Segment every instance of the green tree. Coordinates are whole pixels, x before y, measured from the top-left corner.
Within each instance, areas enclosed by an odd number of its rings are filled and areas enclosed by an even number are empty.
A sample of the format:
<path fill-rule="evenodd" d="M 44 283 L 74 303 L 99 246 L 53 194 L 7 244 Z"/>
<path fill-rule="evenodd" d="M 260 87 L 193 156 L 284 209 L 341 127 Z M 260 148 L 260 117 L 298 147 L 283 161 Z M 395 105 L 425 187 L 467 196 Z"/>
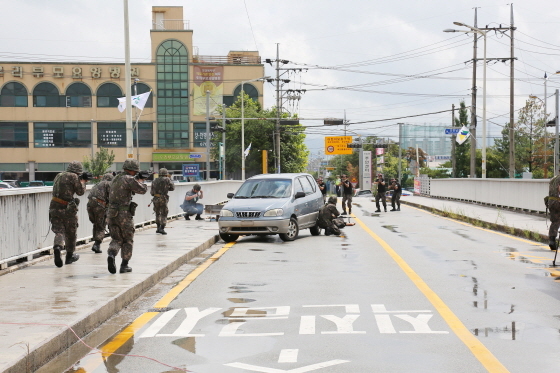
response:
<path fill-rule="evenodd" d="M 520 154 L 522 164 L 527 167 L 529 172 L 533 172 L 538 169 L 542 172 L 544 164 L 544 149 L 545 119 L 545 115 L 542 101 L 536 101 L 535 97 L 530 97 L 526 102 L 524 107 L 519 111 L 518 124 L 518 131 L 525 139 L 519 148 L 516 146 L 516 153 Z"/>
<path fill-rule="evenodd" d="M 268 169 L 270 173 L 275 172 L 275 159 L 273 141 L 273 136 L 276 126 L 276 121 L 265 118 L 277 118 L 276 109 L 263 109 L 258 102 L 253 100 L 245 93 L 244 100 L 244 118 L 263 118 L 261 119 L 245 119 L 244 124 L 244 140 L 246 149 L 251 143 L 251 150 L 245 160 L 246 175 L 262 174 L 262 150 L 268 150 Z M 296 126 L 289 126 L 289 129 L 283 128 L 280 136 L 281 146 L 281 171 L 285 173 L 294 172 L 305 172 L 309 152 L 304 142 L 305 138 L 302 125 Z M 245 149 L 241 149 L 242 120 L 233 120 L 226 127 L 226 171 L 242 170 L 242 153 Z M 241 118 L 241 100 L 240 98 L 226 110 L 226 118 Z M 215 160 L 218 156 L 218 144 L 221 140 L 221 134 L 211 138 L 212 147 L 211 152 Z"/>
<path fill-rule="evenodd" d="M 92 173 L 95 179 L 91 181 L 95 183 L 100 181 L 102 176 L 106 173 L 109 168 L 114 162 L 115 156 L 112 150 L 109 151 L 107 148 L 99 147 L 98 151 L 94 155 L 93 160 L 90 156 L 85 156 L 82 163 L 83 163 L 84 169 Z"/>
<path fill-rule="evenodd" d="M 455 177 L 460 178 L 465 178 L 469 176 L 470 172 L 470 152 L 471 142 L 470 138 L 462 144 L 455 143 Z M 455 127 L 460 127 L 464 126 L 469 127 L 468 113 L 464 101 L 460 101 L 460 105 L 458 118 L 455 118 Z"/>

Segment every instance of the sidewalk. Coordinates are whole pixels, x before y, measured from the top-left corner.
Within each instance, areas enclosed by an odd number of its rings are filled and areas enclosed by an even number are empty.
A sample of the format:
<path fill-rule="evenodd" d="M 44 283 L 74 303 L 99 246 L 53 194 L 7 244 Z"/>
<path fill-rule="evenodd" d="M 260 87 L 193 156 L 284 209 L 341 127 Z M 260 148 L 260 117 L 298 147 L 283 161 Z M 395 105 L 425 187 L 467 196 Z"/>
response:
<path fill-rule="evenodd" d="M 13 272 L 0 277 L 0 372 L 22 372 L 33 371 L 77 341 L 76 337 L 65 325 L 71 326 L 81 338 L 118 312 L 180 266 L 203 251 L 217 241 L 218 226 L 216 221 L 200 221 L 179 219 L 169 222 L 166 228 L 168 235 L 164 236 L 155 233 L 155 225 L 136 232 L 133 255 L 130 262 L 133 272 L 125 274 L 110 274 L 107 269 L 108 237 L 102 245 L 103 254 L 96 254 L 91 251 L 91 244 L 78 251 L 80 258 L 77 263 L 57 268 L 52 258 Z M 117 266 L 122 260 L 118 257 Z"/>
<path fill-rule="evenodd" d="M 548 244 L 548 229 L 550 222 L 547 217 L 500 209 L 501 208 L 435 198 L 416 196 L 407 196 L 401 198 L 401 204 L 404 204 L 424 209 L 435 213 L 471 223 L 489 229 L 499 231 Z M 390 209 L 390 203 L 388 200 L 388 206 Z"/>

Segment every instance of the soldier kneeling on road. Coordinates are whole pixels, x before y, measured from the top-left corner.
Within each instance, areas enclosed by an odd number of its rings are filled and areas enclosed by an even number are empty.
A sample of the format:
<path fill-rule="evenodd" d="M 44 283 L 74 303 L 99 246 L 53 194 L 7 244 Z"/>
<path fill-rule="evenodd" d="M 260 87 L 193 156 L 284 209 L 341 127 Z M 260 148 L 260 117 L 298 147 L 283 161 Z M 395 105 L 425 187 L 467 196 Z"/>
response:
<path fill-rule="evenodd" d="M 328 200 L 328 204 L 321 207 L 319 211 L 318 222 L 318 227 L 325 229 L 325 235 L 340 235 L 341 233 L 340 229 L 345 227 L 346 225 L 343 219 L 339 217 L 340 213 L 336 207 L 337 201 L 337 197 L 331 196 Z"/>

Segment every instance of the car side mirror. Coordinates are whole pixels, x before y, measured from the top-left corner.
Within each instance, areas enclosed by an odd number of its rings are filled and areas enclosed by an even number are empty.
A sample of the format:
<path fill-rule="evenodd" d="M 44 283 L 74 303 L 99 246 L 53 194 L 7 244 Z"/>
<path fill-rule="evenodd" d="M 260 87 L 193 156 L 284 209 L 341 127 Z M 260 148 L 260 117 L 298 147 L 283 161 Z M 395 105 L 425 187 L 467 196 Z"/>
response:
<path fill-rule="evenodd" d="M 232 199 L 233 198 L 235 194 L 233 193 L 228 193 L 227 196 L 228 199 Z"/>
<path fill-rule="evenodd" d="M 302 191 L 298 192 L 295 195 L 295 199 L 301 198 L 306 196 L 305 192 L 300 192 Z"/>

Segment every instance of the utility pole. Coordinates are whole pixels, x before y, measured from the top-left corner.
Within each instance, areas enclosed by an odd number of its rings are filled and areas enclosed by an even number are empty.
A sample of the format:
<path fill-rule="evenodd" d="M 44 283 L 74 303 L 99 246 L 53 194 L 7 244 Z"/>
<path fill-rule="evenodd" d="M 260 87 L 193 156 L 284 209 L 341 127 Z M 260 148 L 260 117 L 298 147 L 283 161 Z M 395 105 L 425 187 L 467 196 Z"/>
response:
<path fill-rule="evenodd" d="M 451 137 L 451 142 L 452 150 L 451 148 L 452 166 L 452 178 L 455 178 L 456 176 L 456 134 L 452 132 Z M 455 106 L 456 105 L 452 104 L 452 130 L 454 126 L 455 128 Z"/>
<path fill-rule="evenodd" d="M 124 28 L 125 50 L 125 77 L 126 109 L 125 115 L 126 119 L 126 137 L 127 159 L 131 159 L 134 157 L 133 140 L 132 117 L 131 85 L 130 51 L 129 32 L 128 0 L 123 0 L 124 10 Z"/>
<path fill-rule="evenodd" d="M 222 126 L 223 130 L 222 135 L 222 154 L 223 152 L 222 161 L 222 175 L 221 179 L 224 180 L 226 179 L 226 106 L 224 103 L 223 107 L 222 120 Z"/>
<path fill-rule="evenodd" d="M 509 129 L 509 178 L 515 178 L 515 152 L 514 129 L 514 29 L 513 4 L 511 4 L 510 27 L 510 59 L 510 106 Z"/>
<path fill-rule="evenodd" d="M 402 127 L 403 123 L 398 123 L 399 127 L 399 150 L 398 169 L 398 179 L 399 183 L 402 183 Z"/>
<path fill-rule="evenodd" d="M 560 94 L 558 89 L 556 89 L 555 92 L 555 134 L 554 157 L 554 174 L 555 176 L 559 174 L 558 169 L 559 141 L 559 122 L 560 100 Z"/>
<path fill-rule="evenodd" d="M 276 150 L 275 148 L 276 158 L 276 173 L 281 173 L 281 165 L 280 150 L 281 146 L 280 141 L 280 130 L 281 108 L 280 85 L 280 77 L 279 62 L 280 64 L 279 55 L 279 43 L 277 43 L 276 68 L 276 96 L 277 104 L 276 102 L 277 110 L 277 114 L 275 134 L 275 144 Z"/>
<path fill-rule="evenodd" d="M 206 91 L 206 177 L 206 181 L 209 181 L 210 175 L 210 91 Z"/>
<path fill-rule="evenodd" d="M 476 113 L 476 103 L 477 91 L 476 80 L 477 56 L 477 46 L 478 34 L 474 32 L 473 57 L 473 64 L 472 87 L 471 119 L 470 130 L 471 135 L 470 137 L 471 141 L 470 156 L 470 177 L 475 179 L 476 175 L 476 170 L 475 166 L 476 156 L 476 142 L 477 144 L 476 133 L 477 120 Z M 478 27 L 477 22 L 477 8 L 475 7 L 474 27 Z"/>

